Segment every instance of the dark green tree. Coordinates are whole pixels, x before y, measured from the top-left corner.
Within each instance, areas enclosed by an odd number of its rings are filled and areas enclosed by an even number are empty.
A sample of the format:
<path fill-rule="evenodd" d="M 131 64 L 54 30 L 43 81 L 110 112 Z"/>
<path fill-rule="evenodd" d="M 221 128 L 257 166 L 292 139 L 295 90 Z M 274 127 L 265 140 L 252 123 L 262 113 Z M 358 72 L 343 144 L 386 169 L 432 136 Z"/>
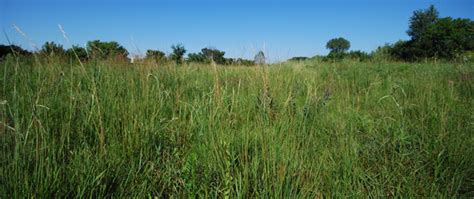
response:
<path fill-rule="evenodd" d="M 90 54 L 93 57 L 98 59 L 117 58 L 122 59 L 126 59 L 129 54 L 127 50 L 117 42 L 113 41 L 107 42 L 103 42 L 99 40 L 92 40 L 94 41 L 89 41 L 87 44 L 87 50 Z"/>
<path fill-rule="evenodd" d="M 421 49 L 414 47 L 414 41 L 410 40 L 406 41 L 401 40 L 390 46 L 388 50 L 390 55 L 395 59 L 400 60 L 411 61 L 415 61 L 422 57 L 423 52 Z"/>
<path fill-rule="evenodd" d="M 293 57 L 288 60 L 291 61 L 295 61 L 299 62 L 300 61 L 304 61 L 310 58 L 302 56 L 296 56 L 298 57 Z"/>
<path fill-rule="evenodd" d="M 216 64 L 225 65 L 229 63 L 229 59 L 228 61 L 225 57 L 224 58 L 225 52 L 214 48 L 204 48 L 198 53 L 192 53 L 188 54 L 188 58 L 187 61 L 189 62 L 202 63 L 211 63 L 213 60 Z"/>
<path fill-rule="evenodd" d="M 433 24 L 428 27 L 420 38 L 416 42 L 417 47 L 423 50 L 423 57 L 437 57 L 447 59 L 452 59 L 459 55 L 465 51 L 474 50 L 474 22 L 469 19 L 453 19 L 449 17 L 439 19 Z"/>
<path fill-rule="evenodd" d="M 209 60 L 213 60 L 216 64 L 221 64 L 221 65 L 225 64 L 225 60 L 224 56 L 225 52 L 223 51 L 218 50 L 214 48 L 203 48 L 201 51 L 204 56 Z"/>
<path fill-rule="evenodd" d="M 417 10 L 413 12 L 413 16 L 410 18 L 410 22 L 409 29 L 407 32 L 408 35 L 411 36 L 412 40 L 417 40 L 421 37 L 422 37 L 429 27 L 437 21 L 439 13 L 436 8 L 432 5 L 427 9 L 423 10 Z"/>
<path fill-rule="evenodd" d="M 178 45 L 172 45 L 171 47 L 173 51 L 171 55 L 170 54 L 170 59 L 174 61 L 175 61 L 176 64 L 182 64 L 184 55 L 186 52 L 186 51 L 185 47 L 181 44 L 176 44 Z"/>
<path fill-rule="evenodd" d="M 204 56 L 201 52 L 199 53 L 189 53 L 188 55 L 187 62 L 200 63 L 208 63 L 209 61 L 206 56 Z"/>
<path fill-rule="evenodd" d="M 147 50 L 146 55 L 146 59 L 155 61 L 157 63 L 161 63 L 166 62 L 166 56 L 164 52 L 157 50 Z"/>
<path fill-rule="evenodd" d="M 70 58 L 75 59 L 79 58 L 80 61 L 84 61 L 88 60 L 89 57 L 86 49 L 82 47 L 75 45 L 72 46 L 72 47 L 66 50 L 66 55 Z M 77 58 L 76 56 L 77 54 Z"/>
<path fill-rule="evenodd" d="M 330 50 L 330 53 L 337 53 L 337 54 L 341 53 L 345 53 L 350 47 L 350 42 L 347 40 L 341 37 L 337 38 L 335 38 L 328 41 L 326 45 L 326 48 Z"/>
<path fill-rule="evenodd" d="M 40 53 L 48 56 L 61 56 L 65 55 L 66 51 L 65 50 L 61 44 L 58 44 L 54 42 L 45 42 L 45 43 L 42 47 L 40 51 Z"/>
<path fill-rule="evenodd" d="M 25 50 L 18 46 L 14 45 L 0 45 L 0 59 L 2 59 L 9 54 L 20 55 L 27 55 L 32 54 L 29 51 Z"/>
<path fill-rule="evenodd" d="M 434 6 L 430 6 L 428 9 L 415 11 L 410 19 L 410 26 L 407 32 L 412 38 L 408 41 L 400 41 L 391 46 L 389 51 L 393 58 L 408 61 L 415 61 L 424 58 L 432 58 L 453 59 L 465 52 L 474 49 L 474 24 L 472 20 L 468 19 L 453 19 L 450 17 L 438 18 L 438 12 Z"/>

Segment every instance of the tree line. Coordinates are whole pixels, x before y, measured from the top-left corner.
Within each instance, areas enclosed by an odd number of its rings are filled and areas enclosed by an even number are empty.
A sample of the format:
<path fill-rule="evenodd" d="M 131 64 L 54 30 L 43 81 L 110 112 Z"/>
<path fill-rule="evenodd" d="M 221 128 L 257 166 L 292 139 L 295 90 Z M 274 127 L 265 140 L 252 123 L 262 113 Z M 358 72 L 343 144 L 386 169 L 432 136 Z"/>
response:
<path fill-rule="evenodd" d="M 438 10 L 432 5 L 428 8 L 414 11 L 409 21 L 409 26 L 407 33 L 410 37 L 408 41 L 401 40 L 393 44 L 386 44 L 378 48 L 370 54 L 359 50 L 355 51 L 348 51 L 350 47 L 350 42 L 342 37 L 332 39 L 327 42 L 326 47 L 331 52 L 326 56 L 315 56 L 315 58 L 319 58 L 324 61 L 345 59 L 345 58 L 363 61 L 379 58 L 392 60 L 413 62 L 428 59 L 437 59 L 452 60 L 460 58 L 467 59 L 474 59 L 474 22 L 469 19 L 446 17 L 440 18 Z M 308 57 L 294 57 L 289 60 L 298 61 L 308 59 Z"/>
<path fill-rule="evenodd" d="M 432 4 L 428 9 L 414 11 L 409 21 L 409 26 L 407 33 L 411 38 L 406 41 L 401 40 L 393 44 L 386 44 L 369 53 L 360 50 L 350 51 L 350 43 L 347 39 L 340 37 L 329 40 L 325 47 L 330 50 L 329 54 L 325 56 L 318 56 L 312 57 L 327 61 L 350 59 L 364 61 L 376 59 L 386 59 L 404 61 L 417 61 L 429 58 L 451 60 L 461 57 L 467 54 L 472 56 L 474 48 L 474 24 L 473 20 L 460 18 L 454 19 L 450 17 L 439 18 L 439 12 Z M 60 44 L 53 42 L 46 42 L 38 52 L 30 52 L 15 45 L 0 45 L 0 59 L 3 59 L 7 54 L 28 55 L 36 54 L 43 55 L 50 57 L 60 57 L 77 59 L 83 61 L 94 59 L 104 59 L 125 60 L 153 62 L 158 64 L 173 63 L 179 64 L 188 63 L 201 63 L 205 64 L 214 63 L 221 65 L 245 65 L 249 66 L 259 64 L 263 64 L 267 61 L 265 55 L 261 50 L 256 54 L 253 60 L 239 58 L 237 59 L 224 57 L 225 52 L 215 48 L 207 47 L 196 53 L 190 53 L 184 58 L 187 51 L 182 44 L 171 45 L 172 52 L 168 55 L 161 51 L 157 50 L 147 50 L 144 58 L 130 57 L 128 51 L 117 42 L 113 41 L 106 42 L 98 40 L 88 41 L 85 48 L 75 45 L 68 49 L 66 49 Z M 310 59 L 307 57 L 292 57 L 289 61 L 300 61 Z"/>
<path fill-rule="evenodd" d="M 265 63 L 265 54 L 261 51 L 257 53 L 254 60 L 238 58 L 237 59 L 224 57 L 225 52 L 211 47 L 203 48 L 199 53 L 189 53 L 186 59 L 185 55 L 187 51 L 182 44 L 171 45 L 172 54 L 166 55 L 163 51 L 149 49 L 143 58 L 137 57 L 130 57 L 127 50 L 117 42 L 113 41 L 107 41 L 94 40 L 87 42 L 86 48 L 74 45 L 70 48 L 66 49 L 60 44 L 53 42 L 45 42 L 40 49 L 35 52 L 30 52 L 16 45 L 0 45 L 0 59 L 2 59 L 9 54 L 20 56 L 32 56 L 30 55 L 45 56 L 50 58 L 71 59 L 83 61 L 96 60 L 107 60 L 105 59 L 119 60 L 135 62 L 153 62 L 157 64 L 165 64 L 174 63 L 178 64 L 189 63 L 197 63 L 208 64 L 213 62 L 220 65 L 239 65 L 250 66 Z"/>

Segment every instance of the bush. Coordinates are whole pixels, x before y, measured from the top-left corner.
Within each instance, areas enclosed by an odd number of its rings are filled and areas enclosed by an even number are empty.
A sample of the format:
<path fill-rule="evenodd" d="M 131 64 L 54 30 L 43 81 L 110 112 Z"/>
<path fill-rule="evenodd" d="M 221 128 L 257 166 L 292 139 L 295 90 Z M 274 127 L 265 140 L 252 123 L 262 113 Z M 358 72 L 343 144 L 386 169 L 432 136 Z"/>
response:
<path fill-rule="evenodd" d="M 103 42 L 99 40 L 95 40 L 93 41 L 89 41 L 87 44 L 87 51 L 91 54 L 93 58 L 100 59 L 116 58 L 120 59 L 124 59 L 128 60 L 128 58 L 127 58 L 129 54 L 127 50 L 117 42 L 113 41 L 107 42 Z"/>
<path fill-rule="evenodd" d="M 174 61 L 177 64 L 182 64 L 184 58 L 183 58 L 186 51 L 185 47 L 181 44 L 176 44 L 178 45 L 172 45 L 171 47 L 173 51 L 171 55 L 170 54 L 170 59 Z"/>
<path fill-rule="evenodd" d="M 66 51 L 61 44 L 58 44 L 54 42 L 45 42 L 45 43 L 39 53 L 50 57 L 61 57 L 65 55 L 66 53 Z"/>
<path fill-rule="evenodd" d="M 371 57 L 368 53 L 358 50 L 356 51 L 352 51 L 348 53 L 348 57 L 351 59 L 359 61 L 367 61 L 371 59 Z"/>
<path fill-rule="evenodd" d="M 66 54 L 69 58 L 74 59 L 80 58 L 78 59 L 81 61 L 87 61 L 89 58 L 87 51 L 85 48 L 75 45 L 72 46 L 72 47 L 67 50 L 66 49 Z M 76 56 L 77 54 L 77 58 Z"/>
<path fill-rule="evenodd" d="M 1 59 L 5 58 L 8 54 L 23 55 L 30 55 L 31 53 L 29 51 L 25 50 L 18 46 L 14 45 L 0 45 L 0 59 Z"/>
<path fill-rule="evenodd" d="M 303 56 L 299 57 L 293 57 L 288 60 L 291 61 L 304 61 L 310 58 L 306 57 L 301 57 Z"/>
<path fill-rule="evenodd" d="M 224 65 L 231 64 L 233 60 L 224 58 L 225 52 L 214 48 L 204 48 L 198 53 L 192 53 L 188 54 L 188 57 L 187 61 L 189 62 L 200 63 L 211 63 L 211 61 L 213 61 L 217 64 Z"/>
<path fill-rule="evenodd" d="M 161 51 L 157 50 L 147 50 L 145 59 L 152 61 L 153 61 L 158 64 L 159 63 L 161 64 L 166 62 L 167 60 L 165 53 Z"/>

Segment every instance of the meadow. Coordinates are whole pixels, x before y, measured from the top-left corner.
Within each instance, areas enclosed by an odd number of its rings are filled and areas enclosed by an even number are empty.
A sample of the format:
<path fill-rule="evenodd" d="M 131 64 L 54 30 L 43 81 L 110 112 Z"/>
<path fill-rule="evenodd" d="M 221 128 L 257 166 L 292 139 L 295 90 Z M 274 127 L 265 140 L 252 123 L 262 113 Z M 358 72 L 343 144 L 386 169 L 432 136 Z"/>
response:
<path fill-rule="evenodd" d="M 144 197 L 162 196 L 182 198 L 206 197 L 229 198 L 262 197 L 266 198 L 375 197 L 474 197 L 474 68 L 472 64 L 441 62 L 413 63 L 379 61 L 365 62 L 346 61 L 334 62 L 323 62 L 312 60 L 248 67 L 189 64 L 185 65 L 128 64 L 110 61 L 90 61 L 82 65 L 74 61 L 67 62 L 51 59 L 37 60 L 10 57 L 0 62 L 0 120 L 0 198 L 49 197 Z"/>

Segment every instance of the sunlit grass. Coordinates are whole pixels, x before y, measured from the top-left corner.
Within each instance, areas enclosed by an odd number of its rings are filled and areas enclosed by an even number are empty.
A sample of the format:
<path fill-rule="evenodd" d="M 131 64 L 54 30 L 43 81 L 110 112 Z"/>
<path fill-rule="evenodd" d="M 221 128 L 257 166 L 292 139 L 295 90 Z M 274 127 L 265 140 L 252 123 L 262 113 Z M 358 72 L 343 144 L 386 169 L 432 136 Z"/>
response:
<path fill-rule="evenodd" d="M 447 64 L 368 63 L 348 62 L 334 63 L 306 62 L 254 67 L 228 67 L 199 65 L 183 66 L 156 66 L 98 62 L 84 63 L 84 68 L 73 62 L 62 62 L 51 60 L 8 59 L 1 62 L 0 106 L 1 110 L 0 147 L 0 197 L 111 196 L 150 196 L 173 195 L 180 197 L 206 196 L 211 197 L 318 197 L 323 196 L 346 197 L 379 197 L 394 196 L 411 197 L 430 196 L 445 197 L 474 196 L 474 115 L 474 68 L 467 64 Z"/>

